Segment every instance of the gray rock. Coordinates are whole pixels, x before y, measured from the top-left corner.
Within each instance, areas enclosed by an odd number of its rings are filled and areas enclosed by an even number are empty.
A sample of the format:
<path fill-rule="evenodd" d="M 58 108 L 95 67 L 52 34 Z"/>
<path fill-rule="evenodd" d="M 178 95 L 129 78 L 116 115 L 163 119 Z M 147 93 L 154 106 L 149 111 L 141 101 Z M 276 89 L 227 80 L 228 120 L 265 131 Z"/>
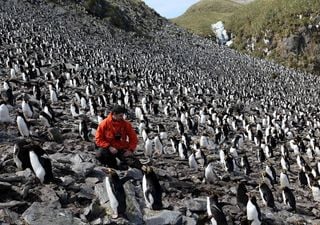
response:
<path fill-rule="evenodd" d="M 102 219 L 100 218 L 103 218 L 105 214 L 105 212 L 104 208 L 100 206 L 99 201 L 98 199 L 94 199 L 90 205 L 91 206 L 87 207 L 84 211 L 84 214 L 87 220 L 89 221 L 93 221 L 97 222 L 98 219 L 100 219 L 102 223 Z M 91 222 L 92 225 L 95 222 Z"/>
<path fill-rule="evenodd" d="M 55 128 L 49 128 L 48 130 L 49 138 L 53 141 L 57 142 L 58 143 L 63 143 L 63 138 L 61 134 L 61 131 L 57 128 L 53 127 Z"/>
<path fill-rule="evenodd" d="M 129 177 L 131 177 L 135 180 L 142 180 L 143 176 L 143 174 L 141 170 L 134 168 L 130 168 L 127 172 L 126 176 Z"/>
<path fill-rule="evenodd" d="M 143 224 L 143 214 L 141 209 L 141 205 L 138 201 L 136 197 L 136 194 L 135 187 L 131 182 L 127 182 L 124 186 L 126 197 L 127 209 L 126 214 L 130 222 L 134 223 L 135 224 Z"/>
<path fill-rule="evenodd" d="M 196 199 L 190 199 L 186 200 L 185 204 L 188 210 L 192 212 L 202 212 L 206 211 L 206 199 L 198 198 L 194 198 Z"/>
<path fill-rule="evenodd" d="M 20 216 L 16 212 L 12 211 L 9 209 L 0 209 L 0 221 L 5 221 L 8 223 L 1 223 L 2 225 L 6 224 L 10 225 L 8 224 L 14 224 L 21 225 L 23 224 L 22 221 L 19 220 Z"/>
<path fill-rule="evenodd" d="M 196 225 L 197 223 L 196 219 L 194 218 L 183 216 L 182 219 L 182 224 L 185 225 Z"/>
<path fill-rule="evenodd" d="M 83 225 L 85 224 L 79 220 L 81 219 L 76 218 L 72 215 L 71 211 L 67 209 L 58 209 L 49 204 L 45 203 L 34 202 L 22 215 L 23 218 L 26 224 L 31 225 L 55 225 L 59 224 L 68 225 Z"/>
<path fill-rule="evenodd" d="M 98 178 L 94 177 L 89 177 L 85 179 L 85 182 L 86 184 L 94 186 L 96 184 L 100 181 Z"/>
<path fill-rule="evenodd" d="M 59 198 L 55 191 L 49 186 L 45 185 L 47 186 L 42 186 L 40 190 L 41 196 L 40 194 L 40 199 L 44 202 L 46 202 L 56 206 L 58 208 L 62 207 L 61 206 L 59 200 Z"/>
<path fill-rule="evenodd" d="M 81 163 L 75 164 L 71 166 L 72 171 L 76 172 L 75 173 L 85 177 L 86 176 L 92 172 L 95 166 L 95 164 L 93 163 L 87 162 L 83 162 Z"/>
<path fill-rule="evenodd" d="M 146 225 L 156 225 L 171 224 L 181 224 L 181 221 L 178 223 L 179 220 L 182 220 L 182 216 L 181 212 L 175 211 L 164 210 L 160 211 L 156 211 L 150 212 L 150 210 L 146 210 L 145 217 L 144 215 L 144 220 Z"/>
<path fill-rule="evenodd" d="M 95 198 L 94 190 L 93 190 L 92 186 L 86 184 L 82 184 L 80 188 L 80 190 L 77 194 L 77 197 L 80 198 L 90 199 L 91 200 Z"/>
<path fill-rule="evenodd" d="M 109 199 L 103 183 L 98 183 L 97 185 L 96 183 L 94 190 L 95 194 L 98 198 L 100 202 L 100 204 L 103 204 L 109 201 Z"/>

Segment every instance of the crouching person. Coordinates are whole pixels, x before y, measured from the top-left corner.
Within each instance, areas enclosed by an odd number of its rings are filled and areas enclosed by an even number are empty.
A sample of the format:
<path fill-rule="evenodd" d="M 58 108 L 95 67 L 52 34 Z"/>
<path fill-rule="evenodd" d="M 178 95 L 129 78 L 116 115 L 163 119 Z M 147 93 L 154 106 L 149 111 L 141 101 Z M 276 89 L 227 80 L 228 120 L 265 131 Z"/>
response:
<path fill-rule="evenodd" d="M 96 132 L 95 138 L 96 146 L 98 147 L 96 150 L 96 158 L 102 165 L 106 165 L 111 168 L 118 169 L 127 169 L 128 166 L 133 167 L 140 169 L 141 168 L 141 164 L 139 160 L 135 158 L 133 154 L 136 148 L 138 143 L 138 139 L 137 135 L 130 122 L 124 119 L 126 111 L 124 107 L 117 105 L 112 108 L 112 109 L 110 114 L 100 123 Z M 120 165 L 118 165 L 116 157 L 121 161 Z"/>

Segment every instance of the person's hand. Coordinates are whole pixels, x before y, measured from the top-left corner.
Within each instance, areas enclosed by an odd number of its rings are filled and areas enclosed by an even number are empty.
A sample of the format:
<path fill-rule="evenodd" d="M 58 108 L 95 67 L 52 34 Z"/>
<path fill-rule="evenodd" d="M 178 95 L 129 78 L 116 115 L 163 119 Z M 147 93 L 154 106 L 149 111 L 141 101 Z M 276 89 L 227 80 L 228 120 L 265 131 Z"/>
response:
<path fill-rule="evenodd" d="M 127 157 L 132 155 L 133 154 L 132 151 L 128 150 L 126 150 L 123 154 L 124 157 Z"/>
<path fill-rule="evenodd" d="M 119 151 L 115 148 L 110 146 L 109 149 L 112 154 L 115 154 Z"/>

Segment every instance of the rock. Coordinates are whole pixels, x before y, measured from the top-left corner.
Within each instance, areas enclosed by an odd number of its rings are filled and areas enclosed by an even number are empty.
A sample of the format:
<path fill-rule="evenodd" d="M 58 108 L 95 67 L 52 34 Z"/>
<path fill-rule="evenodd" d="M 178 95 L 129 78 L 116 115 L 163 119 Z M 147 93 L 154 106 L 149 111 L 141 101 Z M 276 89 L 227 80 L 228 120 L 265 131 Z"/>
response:
<path fill-rule="evenodd" d="M 49 128 L 48 130 L 49 138 L 53 141 L 57 142 L 58 143 L 63 143 L 63 138 L 61 134 L 61 131 L 57 128 Z"/>
<path fill-rule="evenodd" d="M 187 209 L 192 212 L 205 212 L 207 209 L 206 203 L 206 199 L 200 198 L 193 198 L 195 199 L 190 199 L 186 200 L 184 205 L 186 205 Z"/>
<path fill-rule="evenodd" d="M 100 181 L 98 178 L 94 177 L 89 177 L 85 179 L 85 182 L 86 184 L 94 186 L 96 184 Z"/>
<path fill-rule="evenodd" d="M 185 225 L 196 225 L 197 223 L 196 219 L 194 218 L 183 216 L 182 217 L 182 224 Z"/>
<path fill-rule="evenodd" d="M 90 162 L 81 162 L 83 163 L 73 164 L 71 167 L 72 171 L 73 171 L 77 174 L 81 176 L 84 176 L 85 177 L 92 172 L 95 166 L 95 164 Z"/>
<path fill-rule="evenodd" d="M 59 200 L 59 198 L 56 193 L 51 187 L 46 185 L 47 186 L 42 186 L 40 190 L 41 196 L 40 194 L 40 199 L 44 202 L 51 203 L 49 204 L 53 205 L 58 208 L 61 207 Z"/>
<path fill-rule="evenodd" d="M 131 168 L 127 171 L 126 175 L 127 177 L 131 177 L 135 180 L 142 180 L 143 176 L 143 174 L 141 170 L 135 168 Z"/>
<path fill-rule="evenodd" d="M 89 222 L 92 221 L 94 221 L 90 223 L 92 224 L 98 221 L 99 218 L 102 223 L 102 219 L 100 218 L 103 218 L 105 214 L 105 212 L 104 208 L 100 206 L 99 201 L 98 199 L 94 199 L 90 205 L 91 206 L 87 207 L 84 211 L 84 214 L 86 218 Z"/>
<path fill-rule="evenodd" d="M 31 225 L 55 225 L 59 224 L 68 225 L 84 225 L 86 224 L 82 222 L 77 218 L 73 216 L 70 210 L 66 209 L 56 208 L 51 205 L 44 202 L 43 203 L 35 202 L 22 214 L 22 216 L 26 224 Z"/>
<path fill-rule="evenodd" d="M 180 212 L 176 211 L 162 210 L 161 211 L 157 211 L 151 212 L 145 214 L 144 219 L 146 225 L 154 225 L 173 224 L 182 224 L 181 219 L 182 221 L 182 216 Z M 180 221 L 180 223 L 177 222 Z"/>
<path fill-rule="evenodd" d="M 134 224 L 143 224 L 143 213 L 141 209 L 141 202 L 139 202 L 137 198 L 136 199 L 137 194 L 135 190 L 135 186 L 130 182 L 126 182 L 124 186 L 125 191 L 126 195 L 126 201 L 127 207 L 126 214 L 128 218 L 128 220 Z M 138 190 L 138 191 L 142 191 L 140 187 Z"/>
<path fill-rule="evenodd" d="M 69 176 L 65 176 L 60 178 L 62 182 L 62 183 L 61 185 L 65 187 L 71 185 L 75 183 L 75 179 L 73 177 Z"/>
<path fill-rule="evenodd" d="M 288 52 L 292 52 L 298 55 L 303 51 L 306 46 L 306 44 L 304 36 L 301 34 L 297 35 L 292 35 L 287 38 L 284 39 L 283 42 L 285 48 Z"/>
<path fill-rule="evenodd" d="M 109 199 L 103 183 L 98 183 L 97 185 L 96 183 L 94 190 L 95 194 L 98 198 L 100 202 L 101 205 L 104 204 L 109 201 Z"/>
<path fill-rule="evenodd" d="M 77 193 L 77 197 L 80 198 L 88 199 L 93 200 L 91 199 L 95 198 L 94 191 L 92 187 L 92 186 L 86 184 L 82 184 L 80 187 L 80 191 Z"/>
<path fill-rule="evenodd" d="M 12 211 L 9 209 L 0 209 L 0 220 L 2 225 L 6 224 L 10 225 L 9 224 L 23 225 L 23 223 L 24 222 L 20 221 L 20 216 L 16 212 Z"/>

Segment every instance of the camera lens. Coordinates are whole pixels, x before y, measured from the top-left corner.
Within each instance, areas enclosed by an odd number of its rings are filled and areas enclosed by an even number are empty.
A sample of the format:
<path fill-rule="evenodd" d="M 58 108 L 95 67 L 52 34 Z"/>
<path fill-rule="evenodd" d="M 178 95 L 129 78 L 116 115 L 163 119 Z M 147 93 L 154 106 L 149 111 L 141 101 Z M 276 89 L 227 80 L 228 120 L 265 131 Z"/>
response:
<path fill-rule="evenodd" d="M 116 140 L 120 140 L 121 138 L 121 134 L 117 133 L 116 135 L 115 133 L 115 138 Z"/>

